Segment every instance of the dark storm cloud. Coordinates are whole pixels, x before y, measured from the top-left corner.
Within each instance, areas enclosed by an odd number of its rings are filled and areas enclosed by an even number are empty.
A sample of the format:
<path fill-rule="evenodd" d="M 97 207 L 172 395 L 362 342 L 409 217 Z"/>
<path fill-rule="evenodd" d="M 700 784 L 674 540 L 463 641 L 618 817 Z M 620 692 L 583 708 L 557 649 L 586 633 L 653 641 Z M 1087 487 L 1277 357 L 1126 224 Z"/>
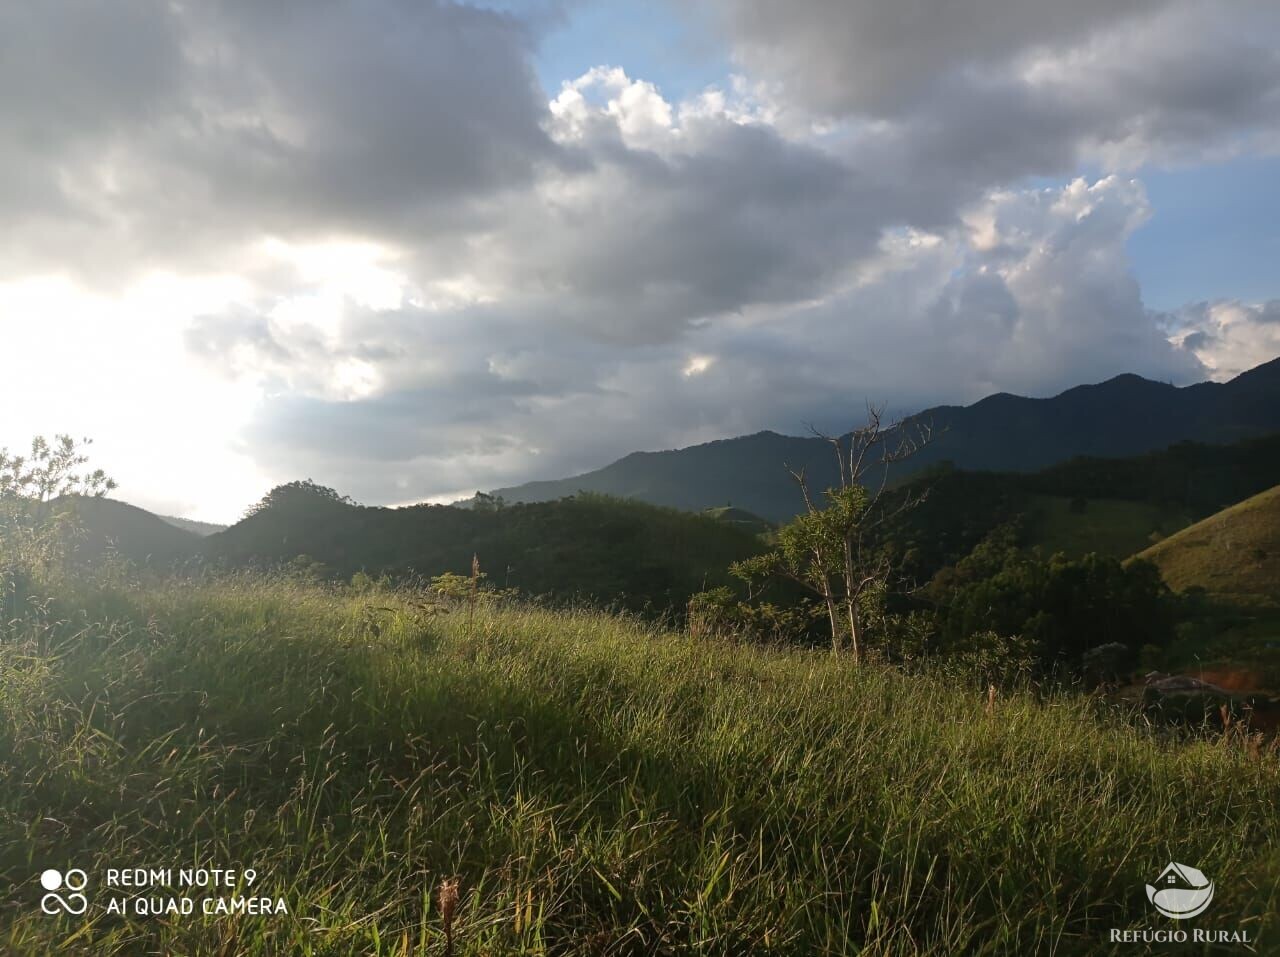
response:
<path fill-rule="evenodd" d="M 226 247 L 270 233 L 292 238 L 363 233 L 401 241 L 470 227 L 468 205 L 528 183 L 537 164 L 556 162 L 556 149 L 540 126 L 546 105 L 528 62 L 534 39 L 527 27 L 510 16 L 460 5 L 412 0 L 177 4 L 134 1 L 116 4 L 53 0 L 42 4 L 10 5 L 0 12 L 0 102 L 5 108 L 0 206 L 19 217 L 23 240 L 0 243 L 0 271 L 12 272 L 52 260 L 94 274 L 216 262 Z"/>
<path fill-rule="evenodd" d="M 717 10 L 743 64 L 755 74 L 780 81 L 790 96 L 819 113 L 895 116 L 939 92 L 965 74 L 980 73 L 1026 53 L 1061 50 L 1115 35 L 1132 37 L 1128 52 L 1139 64 L 1152 51 L 1141 36 L 1163 13 L 1210 12 L 1229 20 L 1232 10 L 1261 10 L 1260 2 L 1181 3 L 1171 0 L 1083 0 L 1067 4 L 1056 0 L 902 0 L 889 4 L 874 0 L 795 0 L 784 5 L 766 0 L 707 0 Z M 1154 85 L 1171 79 L 1164 73 L 1145 77 Z"/>
<path fill-rule="evenodd" d="M 570 326 L 583 334 L 625 343 L 649 343 L 670 339 L 691 323 L 750 305 L 807 299 L 835 273 L 873 249 L 880 229 L 890 214 L 883 200 L 841 160 L 811 147 L 786 142 L 774 130 L 711 120 L 691 123 L 670 155 L 593 142 L 578 148 L 591 156 L 591 173 L 579 176 L 562 197 L 531 196 L 511 204 L 502 231 L 489 240 L 482 269 L 545 320 Z"/>
<path fill-rule="evenodd" d="M 621 70 L 598 69 L 560 90 L 542 91 L 532 71 L 538 29 L 515 15 L 467 5 L 415 0 L 223 0 L 207 3 L 53 1 L 0 8 L 0 208 L 9 227 L 0 243 L 0 278 L 62 270 L 104 289 L 160 268 L 180 274 L 233 273 L 248 287 L 236 304 L 183 317 L 188 354 L 263 394 L 240 445 L 267 474 L 314 477 L 366 501 L 399 501 L 588 469 L 635 448 L 669 447 L 767 427 L 794 432 L 809 421 L 835 428 L 866 398 L 890 400 L 900 412 L 1004 389 L 1039 394 L 1128 370 L 1179 381 L 1236 367 L 1268 348 L 1269 313 L 1229 302 L 1171 318 L 1149 316 L 1128 266 L 1124 243 L 1148 213 L 1140 185 L 1118 176 L 1032 191 L 1027 178 L 1195 161 L 1280 143 L 1280 66 L 1274 10 L 1260 2 L 1210 3 L 992 0 L 924 3 L 715 0 L 749 77 L 740 89 L 676 104 Z M 329 275 L 289 256 L 308 244 L 368 243 L 401 289 L 398 304 L 371 304 L 339 260 Z M 290 255 L 263 252 L 265 237 L 284 239 Z"/>

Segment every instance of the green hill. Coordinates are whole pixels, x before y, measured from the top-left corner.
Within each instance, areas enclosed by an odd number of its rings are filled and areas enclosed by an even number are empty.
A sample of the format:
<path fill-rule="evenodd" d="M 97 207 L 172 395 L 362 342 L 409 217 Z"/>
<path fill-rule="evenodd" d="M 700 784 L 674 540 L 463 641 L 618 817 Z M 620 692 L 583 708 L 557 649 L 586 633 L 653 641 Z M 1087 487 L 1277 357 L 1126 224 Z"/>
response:
<path fill-rule="evenodd" d="M 306 555 L 343 579 L 361 570 L 371 575 L 468 573 L 475 554 L 494 585 L 517 588 L 524 594 L 597 600 L 630 608 L 682 608 L 690 595 L 704 587 L 728 583 L 727 565 L 762 550 L 763 544 L 752 528 L 740 523 L 601 496 L 583 495 L 555 502 L 467 508 L 426 504 L 400 508 L 363 507 L 340 499 L 332 492 L 303 482 L 273 490 L 266 505 L 227 530 L 203 539 L 202 555 L 232 565 L 271 565 Z"/>
<path fill-rule="evenodd" d="M 75 548 L 78 558 L 96 560 L 109 553 L 143 564 L 161 565 L 192 557 L 198 553 L 201 536 L 178 527 L 145 510 L 121 501 L 105 498 L 89 498 L 79 497 L 73 500 L 76 519 L 82 531 Z"/>
<path fill-rule="evenodd" d="M 1161 450 L 1127 458 L 1078 457 L 1021 478 L 1021 486 L 1036 493 L 1074 498 L 1122 500 L 1148 503 L 1185 512 L 1190 517 L 1188 522 L 1198 520 L 1280 483 L 1280 430 L 1273 434 L 1230 444 L 1213 444 L 1185 441 Z"/>
<path fill-rule="evenodd" d="M 959 560 L 997 525 L 1020 519 L 1020 544 L 1048 555 L 1061 551 L 1074 558 L 1092 552 L 1119 558 L 1127 557 L 1230 505 L 1280 483 L 1280 433 L 1228 445 L 1182 442 L 1164 450 L 1124 459 L 1081 457 L 1032 473 L 964 471 L 946 463 L 930 468 L 892 491 L 893 495 L 917 494 L 928 488 L 927 501 L 888 528 L 890 538 L 911 557 L 911 574 L 922 581 L 942 566 Z"/>
<path fill-rule="evenodd" d="M 763 518 L 745 510 L 731 506 L 721 506 L 704 509 L 702 514 L 722 522 L 727 523 L 748 531 L 755 535 L 765 534 L 775 528 L 774 524 Z"/>
<path fill-rule="evenodd" d="M 1141 552 L 1138 556 L 1156 564 L 1170 586 L 1177 590 L 1198 586 L 1214 596 L 1233 601 L 1280 605 L 1280 484 L 1195 524 Z"/>
<path fill-rule="evenodd" d="M 1192 520 L 1186 511 L 1175 506 L 1113 498 L 1085 498 L 1032 494 L 1029 499 L 1029 516 L 1028 545 L 1047 555 L 1062 552 L 1074 558 L 1092 552 L 1124 559 L 1137 551 L 1186 527 Z"/>

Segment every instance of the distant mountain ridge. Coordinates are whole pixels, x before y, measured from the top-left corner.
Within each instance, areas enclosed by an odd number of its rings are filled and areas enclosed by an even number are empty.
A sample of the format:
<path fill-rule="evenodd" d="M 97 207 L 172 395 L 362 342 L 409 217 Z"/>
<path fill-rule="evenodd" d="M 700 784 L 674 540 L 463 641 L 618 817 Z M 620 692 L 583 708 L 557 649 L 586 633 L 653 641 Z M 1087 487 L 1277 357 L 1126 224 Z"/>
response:
<path fill-rule="evenodd" d="M 1206 382 L 1180 388 L 1127 373 L 1098 384 L 1077 386 L 1051 398 L 1027 398 L 1000 392 L 969 406 L 939 406 L 910 417 L 907 423 L 930 423 L 944 434 L 907 464 L 899 478 L 944 460 L 968 470 L 1031 472 L 1080 456 L 1119 458 L 1158 450 L 1183 441 L 1223 444 L 1280 431 L 1280 357 L 1223 383 Z M 584 490 L 694 511 L 730 504 L 774 521 L 786 520 L 801 508 L 799 496 L 783 464 L 805 469 L 814 489 L 836 484 L 837 476 L 830 446 L 821 439 L 765 431 L 676 450 L 632 453 L 601 469 L 564 479 L 531 482 L 493 492 L 510 502 L 548 501 Z"/>

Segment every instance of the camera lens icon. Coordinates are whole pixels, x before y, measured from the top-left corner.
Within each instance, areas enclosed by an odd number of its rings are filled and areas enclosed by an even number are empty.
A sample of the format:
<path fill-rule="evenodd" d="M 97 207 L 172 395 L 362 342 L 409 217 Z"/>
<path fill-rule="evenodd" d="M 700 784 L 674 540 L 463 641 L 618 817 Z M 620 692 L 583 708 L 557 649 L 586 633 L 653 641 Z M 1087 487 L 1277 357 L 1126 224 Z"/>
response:
<path fill-rule="evenodd" d="M 84 914 L 87 909 L 87 899 L 81 891 L 87 886 L 87 875 L 83 870 L 76 868 L 69 869 L 65 874 L 56 869 L 51 868 L 42 872 L 39 879 L 42 887 L 48 892 L 41 898 L 41 909 L 45 914 L 52 915 L 62 912 L 76 916 Z M 63 897 L 62 890 L 69 892 Z"/>

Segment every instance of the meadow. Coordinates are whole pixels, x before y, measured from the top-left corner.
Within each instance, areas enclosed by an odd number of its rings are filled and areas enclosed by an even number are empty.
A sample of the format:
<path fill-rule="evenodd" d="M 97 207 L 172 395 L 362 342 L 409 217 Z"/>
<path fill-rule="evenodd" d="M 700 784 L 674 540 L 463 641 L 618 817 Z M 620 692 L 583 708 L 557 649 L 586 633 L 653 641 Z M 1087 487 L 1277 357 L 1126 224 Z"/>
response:
<path fill-rule="evenodd" d="M 0 951 L 11 955 L 238 954 L 1011 954 L 1144 953 L 1143 945 L 1109 943 L 1112 929 L 1174 928 L 1148 905 L 1144 888 L 1172 860 L 1197 866 L 1217 882 L 1212 906 L 1199 925 L 1247 932 L 1257 952 L 1275 952 L 1280 931 L 1280 765 L 1275 752 L 1220 733 L 1176 738 L 1079 694 L 1020 690 L 989 695 L 982 683 L 928 668 L 912 673 L 817 652 L 699 641 L 633 617 L 507 603 L 438 611 L 412 590 L 353 589 L 243 574 L 219 578 L 67 583 L 0 629 L 0 887 Z M 133 916 L 105 913 L 107 868 L 253 867 L 253 893 L 285 899 L 287 915 Z M 40 871 L 73 865 L 91 876 L 85 917 L 40 913 Z"/>

